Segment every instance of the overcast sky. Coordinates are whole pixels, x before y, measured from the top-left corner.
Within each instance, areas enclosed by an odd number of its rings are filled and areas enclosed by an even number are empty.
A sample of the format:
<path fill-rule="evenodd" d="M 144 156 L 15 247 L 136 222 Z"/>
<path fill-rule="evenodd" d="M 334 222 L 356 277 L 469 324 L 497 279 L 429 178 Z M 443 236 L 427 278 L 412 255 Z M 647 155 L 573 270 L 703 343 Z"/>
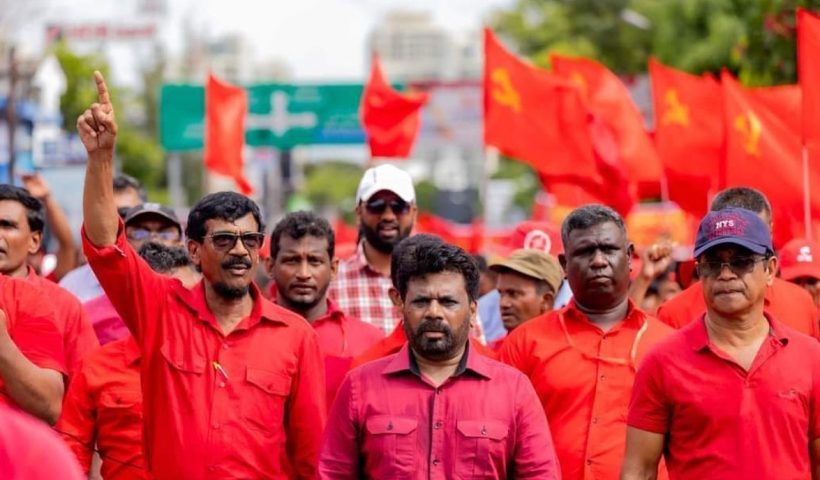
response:
<path fill-rule="evenodd" d="M 432 12 L 436 23 L 456 33 L 480 27 L 493 9 L 513 4 L 512 0 L 206 0 L 168 0 L 164 26 L 169 47 L 175 54 L 180 48 L 184 20 L 213 37 L 228 33 L 242 32 L 252 44 L 256 60 L 282 59 L 287 64 L 297 80 L 362 80 L 365 66 L 365 41 L 368 34 L 387 12 L 395 9 Z M 39 5 L 26 14 L 24 22 L 18 22 L 18 37 L 27 51 L 42 48 L 43 28 L 47 23 L 64 22 L 78 23 L 100 21 L 123 24 L 133 21 L 133 9 L 127 0 L 32 0 Z M 128 58 L 114 60 L 115 69 L 128 69 Z M 117 57 L 124 57 L 123 49 L 115 49 Z M 114 75 L 127 75 L 124 71 Z"/>

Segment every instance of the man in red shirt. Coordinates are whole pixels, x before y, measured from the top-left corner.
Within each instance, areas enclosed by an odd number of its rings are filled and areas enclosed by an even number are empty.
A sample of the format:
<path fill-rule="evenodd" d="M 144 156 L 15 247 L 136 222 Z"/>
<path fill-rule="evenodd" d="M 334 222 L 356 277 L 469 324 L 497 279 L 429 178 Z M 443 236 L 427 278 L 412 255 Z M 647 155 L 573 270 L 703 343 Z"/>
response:
<path fill-rule="evenodd" d="M 141 379 L 143 393 L 145 455 L 150 474 L 157 478 L 212 479 L 228 478 L 305 479 L 314 477 L 320 437 L 326 419 L 323 362 L 316 334 L 302 318 L 264 299 L 253 281 L 258 265 L 258 254 L 265 235 L 258 206 L 248 198 L 228 191 L 206 196 L 190 209 L 186 229 L 187 245 L 192 261 L 203 273 L 203 282 L 189 290 L 178 281 L 153 272 L 126 241 L 123 225 L 113 202 L 111 171 L 117 126 L 103 76 L 95 71 L 99 100 L 78 118 L 77 126 L 88 156 L 84 197 L 84 251 L 101 284 L 142 350 Z"/>
<path fill-rule="evenodd" d="M 795 284 L 806 290 L 812 297 L 816 306 L 820 309 L 820 244 L 803 239 L 794 239 L 786 244 L 779 253 L 780 277 L 784 280 Z"/>
<path fill-rule="evenodd" d="M 96 446 L 102 460 L 101 473 L 104 480 L 140 480 L 149 478 L 145 467 L 142 441 L 143 405 L 140 384 L 140 350 L 133 338 L 129 336 L 108 343 L 84 358 L 66 394 L 61 415 L 56 427 L 76 457 L 86 475 L 92 468 L 92 454 Z M 139 254 L 154 271 L 180 280 L 186 286 L 191 288 L 189 263 L 185 250 L 150 242 L 140 247 Z M 180 252 L 184 257 L 186 264 L 179 257 Z M 116 319 L 123 322 L 115 310 Z"/>
<path fill-rule="evenodd" d="M 332 409 L 320 456 L 318 479 L 442 479 L 447 478 L 558 479 L 559 473 L 546 419 L 531 385 L 519 372 L 470 350 L 468 341 L 471 324 L 476 315 L 479 275 L 475 261 L 461 249 L 428 235 L 418 235 L 402 242 L 402 248 L 393 254 L 399 256 L 394 293 L 398 298 L 408 341 L 398 353 L 355 369 L 344 380 Z"/>
<path fill-rule="evenodd" d="M 67 371 L 70 376 L 76 368 L 82 357 L 100 345 L 86 313 L 79 301 L 71 294 L 53 282 L 42 277 L 28 264 L 28 257 L 38 251 L 40 247 L 45 220 L 42 203 L 24 189 L 10 185 L 0 185 L 0 273 L 16 278 L 24 279 L 41 289 L 54 310 L 54 317 L 58 330 L 62 336 Z"/>
<path fill-rule="evenodd" d="M 0 405 L 0 478 L 20 480 L 81 480 L 85 479 L 71 453 L 52 430 L 29 417 L 6 406 Z"/>
<path fill-rule="evenodd" d="M 568 306 L 530 320 L 517 328 L 506 338 L 499 354 L 501 360 L 516 367 L 529 377 L 537 393 L 550 424 L 563 478 L 569 480 L 618 478 L 623 457 L 626 426 L 624 414 L 628 405 L 637 364 L 649 349 L 673 330 L 639 310 L 628 298 L 629 274 L 633 246 L 627 238 L 624 222 L 618 213 L 603 205 L 587 205 L 570 212 L 562 226 L 563 253 L 559 257 L 574 297 Z"/>
<path fill-rule="evenodd" d="M 40 289 L 23 280 L 0 276 L 0 405 L 7 404 L 17 407 L 53 425 L 60 413 L 64 390 L 65 360 L 63 349 L 63 339 L 57 328 L 53 308 L 44 299 L 46 294 Z"/>
<path fill-rule="evenodd" d="M 664 453 L 670 479 L 797 479 L 820 478 L 820 345 L 816 340 L 787 326 L 764 309 L 765 295 L 775 276 L 778 267 L 767 225 L 752 211 L 728 208 L 709 213 L 700 223 L 694 251 L 708 311 L 659 344 L 644 360 L 637 375 L 628 414 L 627 446 L 622 475 L 623 480 L 652 479 L 656 473 L 659 459 Z"/>
<path fill-rule="evenodd" d="M 330 288 L 329 295 L 345 313 L 381 329 L 383 335 L 390 334 L 400 321 L 401 316 L 387 294 L 391 287 L 390 272 L 390 260 L 394 247 L 402 240 L 410 236 L 416 219 L 417 211 L 414 186 L 410 175 L 393 165 L 386 164 L 367 169 L 360 182 L 356 196 L 356 214 L 362 238 L 353 256 L 340 262 L 337 275 Z"/>
<path fill-rule="evenodd" d="M 557 259 L 545 251 L 536 249 L 519 249 L 514 251 L 505 259 L 493 263 L 490 267 L 497 274 L 496 287 L 500 296 L 499 303 L 502 321 L 506 330 L 510 332 L 525 322 L 553 309 L 555 296 L 563 280 L 563 273 Z M 498 351 L 507 337 L 503 337 L 489 344 L 493 350 Z"/>
<path fill-rule="evenodd" d="M 317 332 L 325 359 L 328 406 L 331 403 L 342 380 L 349 369 L 353 358 L 384 337 L 379 329 L 354 318 L 348 317 L 327 296 L 328 287 L 337 270 L 338 260 L 334 258 L 335 235 L 332 228 L 326 220 L 310 212 L 295 212 L 287 215 L 278 223 L 271 234 L 270 257 L 267 262 L 268 272 L 276 285 L 274 301 L 279 305 L 303 316 Z"/>
<path fill-rule="evenodd" d="M 764 299 L 764 307 L 773 317 L 798 331 L 820 339 L 820 327 L 818 323 L 818 311 L 811 297 L 800 287 L 779 278 L 775 278 Z M 701 317 L 706 311 L 702 282 L 696 282 L 682 292 L 659 307 L 657 314 L 659 320 L 675 328 L 680 328 Z M 770 230 L 773 222 L 770 204 L 762 193 L 754 189 L 746 187 L 733 187 L 720 192 L 714 199 L 711 206 L 711 211 L 717 211 L 727 208 L 742 208 L 758 214 Z"/>

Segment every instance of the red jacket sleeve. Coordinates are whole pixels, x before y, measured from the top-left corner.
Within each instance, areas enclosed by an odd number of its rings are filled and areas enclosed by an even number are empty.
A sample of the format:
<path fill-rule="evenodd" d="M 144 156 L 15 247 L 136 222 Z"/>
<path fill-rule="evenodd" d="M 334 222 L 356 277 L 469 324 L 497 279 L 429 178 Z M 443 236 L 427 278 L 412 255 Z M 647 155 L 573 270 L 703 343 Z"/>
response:
<path fill-rule="evenodd" d="M 534 389 L 527 378 L 522 374 L 518 375 L 517 390 L 516 437 L 515 441 L 514 472 L 511 478 L 520 479 L 533 479 L 558 480 L 562 475 L 544 410 Z"/>
<path fill-rule="evenodd" d="M 654 352 L 650 352 L 640 365 L 634 381 L 628 412 L 627 425 L 632 427 L 651 432 L 664 434 L 668 432 L 671 415 L 671 410 L 664 387 L 663 374 L 660 364 L 661 360 Z"/>
<path fill-rule="evenodd" d="M 315 479 L 316 466 L 321 440 L 327 417 L 325 401 L 325 381 L 324 362 L 315 332 L 309 328 L 304 336 L 299 367 L 290 395 L 287 416 L 287 452 L 297 479 Z"/>
<path fill-rule="evenodd" d="M 62 435 L 66 443 L 77 459 L 84 473 L 88 473 L 91 467 L 92 453 L 92 447 L 95 442 L 95 426 L 96 408 L 92 393 L 89 389 L 89 384 L 87 376 L 88 372 L 82 368 L 82 362 L 70 385 L 65 397 L 60 417 L 55 429 Z"/>
<path fill-rule="evenodd" d="M 117 239 L 113 245 L 100 248 L 93 245 L 82 230 L 83 249 L 90 266 L 110 300 L 143 351 L 153 351 L 159 348 L 158 342 L 159 324 L 162 305 L 169 293 L 173 280 L 154 272 L 127 242 L 124 231 L 124 224 L 120 221 Z"/>
<path fill-rule="evenodd" d="M 64 349 L 63 338 L 57 325 L 53 308 L 45 299 L 45 295 L 41 289 L 23 280 L 4 278 L 2 305 L 7 317 L 9 335 L 23 355 L 31 362 L 39 367 L 57 371 L 65 375 L 68 371 L 66 367 L 66 357 Z"/>

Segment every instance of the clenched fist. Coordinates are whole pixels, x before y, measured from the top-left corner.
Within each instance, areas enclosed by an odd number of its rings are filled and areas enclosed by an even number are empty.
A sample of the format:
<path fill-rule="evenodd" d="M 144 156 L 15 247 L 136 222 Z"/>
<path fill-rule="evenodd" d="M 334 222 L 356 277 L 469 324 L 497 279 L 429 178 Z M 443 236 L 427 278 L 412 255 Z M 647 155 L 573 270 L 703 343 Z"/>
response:
<path fill-rule="evenodd" d="M 77 127 L 81 141 L 90 157 L 96 154 L 103 154 L 107 153 L 113 155 L 117 132 L 117 124 L 115 118 L 113 106 L 110 101 L 108 90 L 103 77 L 99 71 L 95 71 L 94 75 L 98 93 L 98 101 L 90 106 L 77 120 Z"/>

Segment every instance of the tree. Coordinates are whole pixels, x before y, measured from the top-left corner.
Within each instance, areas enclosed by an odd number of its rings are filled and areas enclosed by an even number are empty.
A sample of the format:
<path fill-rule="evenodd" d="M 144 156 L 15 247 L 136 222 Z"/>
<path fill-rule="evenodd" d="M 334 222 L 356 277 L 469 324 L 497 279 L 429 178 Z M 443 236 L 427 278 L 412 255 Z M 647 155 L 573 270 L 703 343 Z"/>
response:
<path fill-rule="evenodd" d="M 549 52 L 589 57 L 598 60 L 619 74 L 645 73 L 648 57 L 653 54 L 663 63 L 694 73 L 718 72 L 725 67 L 749 85 L 765 85 L 796 82 L 795 11 L 798 6 L 820 9 L 820 0 L 579 0 L 518 0 L 511 9 L 496 11 L 492 23 L 502 36 L 512 41 L 522 54 L 547 67 Z"/>

